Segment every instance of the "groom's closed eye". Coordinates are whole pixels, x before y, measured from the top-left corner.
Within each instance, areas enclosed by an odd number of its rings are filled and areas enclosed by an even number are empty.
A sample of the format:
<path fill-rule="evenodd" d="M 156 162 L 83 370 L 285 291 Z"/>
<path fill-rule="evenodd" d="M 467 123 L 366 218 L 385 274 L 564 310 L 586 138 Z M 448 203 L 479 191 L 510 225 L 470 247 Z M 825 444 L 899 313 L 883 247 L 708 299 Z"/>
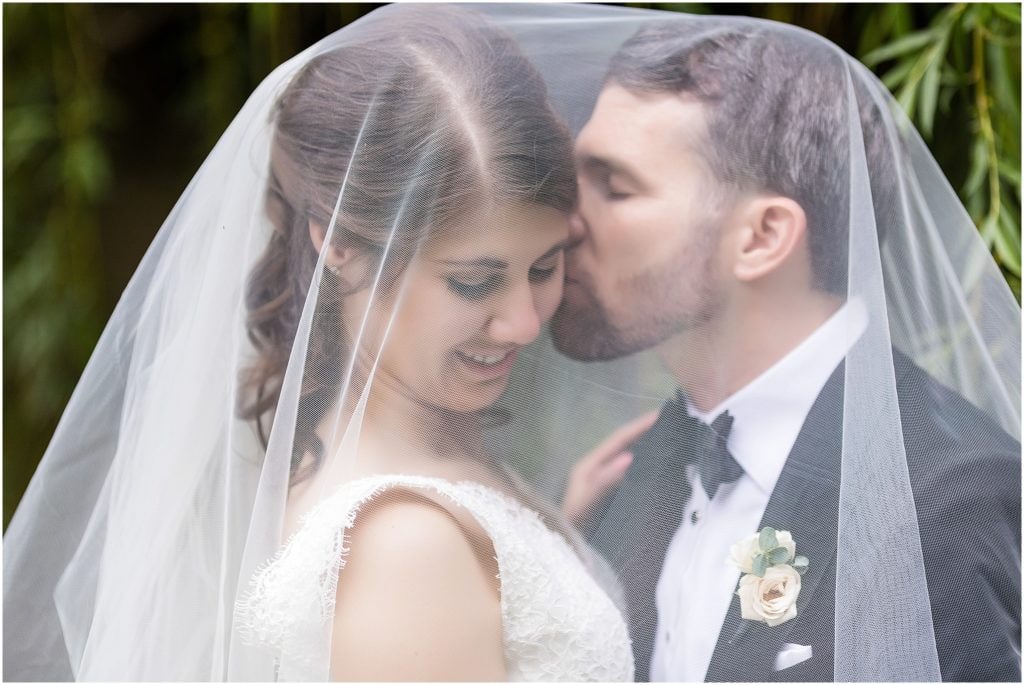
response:
<path fill-rule="evenodd" d="M 599 188 L 607 199 L 614 200 L 620 200 L 628 198 L 632 195 L 623 185 L 622 181 L 617 179 L 612 174 L 599 179 Z"/>
<path fill-rule="evenodd" d="M 629 170 L 621 165 L 609 160 L 593 156 L 587 155 L 577 160 L 580 175 L 596 187 L 607 199 L 614 200 L 625 199 L 634 194 L 641 188 L 641 184 Z"/>

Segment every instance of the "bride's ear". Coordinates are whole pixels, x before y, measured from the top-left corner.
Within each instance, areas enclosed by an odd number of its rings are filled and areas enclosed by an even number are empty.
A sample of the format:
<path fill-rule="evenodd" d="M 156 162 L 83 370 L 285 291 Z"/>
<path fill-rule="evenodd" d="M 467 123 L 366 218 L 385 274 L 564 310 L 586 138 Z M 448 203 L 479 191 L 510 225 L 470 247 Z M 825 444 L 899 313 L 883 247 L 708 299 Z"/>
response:
<path fill-rule="evenodd" d="M 808 258 L 806 243 L 807 219 L 803 208 L 792 199 L 782 196 L 761 196 L 751 200 L 742 215 L 742 224 L 738 241 L 738 252 L 733 267 L 734 276 L 740 281 L 751 282 L 779 271 L 784 265 L 793 264 L 798 255 Z"/>
<path fill-rule="evenodd" d="M 330 243 L 326 248 L 326 253 L 324 257 L 324 267 L 336 275 L 342 282 L 349 283 L 357 282 L 357 278 L 349 278 L 349 271 L 353 270 L 356 254 L 356 248 L 352 246 L 339 246 Z M 311 242 L 318 253 L 324 251 L 326 231 L 324 227 L 311 219 L 308 224 Z"/>

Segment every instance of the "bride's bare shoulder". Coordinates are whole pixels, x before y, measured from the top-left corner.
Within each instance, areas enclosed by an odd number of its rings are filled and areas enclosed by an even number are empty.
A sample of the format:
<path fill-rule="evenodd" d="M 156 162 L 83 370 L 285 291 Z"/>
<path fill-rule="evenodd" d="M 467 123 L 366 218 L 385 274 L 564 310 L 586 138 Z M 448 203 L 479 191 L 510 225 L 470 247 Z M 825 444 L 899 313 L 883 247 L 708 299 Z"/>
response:
<path fill-rule="evenodd" d="M 387 680 L 431 679 L 454 680 L 470 677 L 475 680 L 501 679 L 504 675 L 500 598 L 489 540 L 480 540 L 480 531 L 466 527 L 461 509 L 434 496 L 404 488 L 392 488 L 362 506 L 348 534 L 344 567 L 339 574 L 332 651 L 332 675 L 338 679 Z"/>

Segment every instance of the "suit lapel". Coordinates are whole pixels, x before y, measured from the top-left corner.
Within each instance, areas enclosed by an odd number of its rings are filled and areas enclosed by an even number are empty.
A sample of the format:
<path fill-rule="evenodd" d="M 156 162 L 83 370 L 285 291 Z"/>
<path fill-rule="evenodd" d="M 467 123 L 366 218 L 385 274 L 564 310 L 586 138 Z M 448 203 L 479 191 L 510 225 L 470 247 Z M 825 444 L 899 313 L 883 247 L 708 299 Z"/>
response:
<path fill-rule="evenodd" d="M 707 675 L 706 681 L 761 681 L 773 679 L 774 658 L 791 633 L 802 612 L 806 612 L 834 560 L 836 546 L 841 454 L 844 364 L 840 364 L 829 379 L 810 410 L 767 505 L 759 527 L 767 526 L 792 532 L 799 554 L 809 558 L 809 568 L 802 578 L 796 618 L 775 627 L 741 618 L 739 598 L 734 595 L 720 633 Z"/>

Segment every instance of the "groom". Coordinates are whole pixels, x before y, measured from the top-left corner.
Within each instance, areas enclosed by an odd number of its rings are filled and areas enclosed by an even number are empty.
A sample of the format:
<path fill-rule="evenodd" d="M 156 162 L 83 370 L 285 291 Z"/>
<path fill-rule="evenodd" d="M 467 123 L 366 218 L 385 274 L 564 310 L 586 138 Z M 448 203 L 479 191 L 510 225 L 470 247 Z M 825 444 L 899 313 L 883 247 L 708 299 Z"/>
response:
<path fill-rule="evenodd" d="M 565 297 L 551 328 L 558 349 L 577 360 L 603 360 L 654 347 L 682 389 L 633 448 L 634 460 L 617 491 L 601 504 L 591 539 L 617 569 L 626 591 L 638 680 L 829 681 L 834 677 L 837 546 L 845 358 L 871 324 L 863 301 L 846 295 L 849 178 L 845 173 L 848 98 L 835 53 L 815 43 L 796 46 L 791 37 L 763 28 L 689 35 L 670 24 L 642 29 L 616 55 L 595 109 L 576 142 L 581 204 L 572 224 L 576 243 L 568 255 Z M 1020 446 L 978 410 L 892 350 L 900 419 L 928 586 L 920 591 L 928 600 L 943 680 L 1020 680 Z M 791 532 L 799 554 L 810 560 L 791 619 L 774 626 L 747 620 L 736 592 L 740 571 L 724 565 L 733 544 L 766 526 Z M 861 112 L 873 202 L 881 226 L 897 185 L 882 151 L 882 124 Z M 896 626 L 878 641 L 905 639 Z"/>

